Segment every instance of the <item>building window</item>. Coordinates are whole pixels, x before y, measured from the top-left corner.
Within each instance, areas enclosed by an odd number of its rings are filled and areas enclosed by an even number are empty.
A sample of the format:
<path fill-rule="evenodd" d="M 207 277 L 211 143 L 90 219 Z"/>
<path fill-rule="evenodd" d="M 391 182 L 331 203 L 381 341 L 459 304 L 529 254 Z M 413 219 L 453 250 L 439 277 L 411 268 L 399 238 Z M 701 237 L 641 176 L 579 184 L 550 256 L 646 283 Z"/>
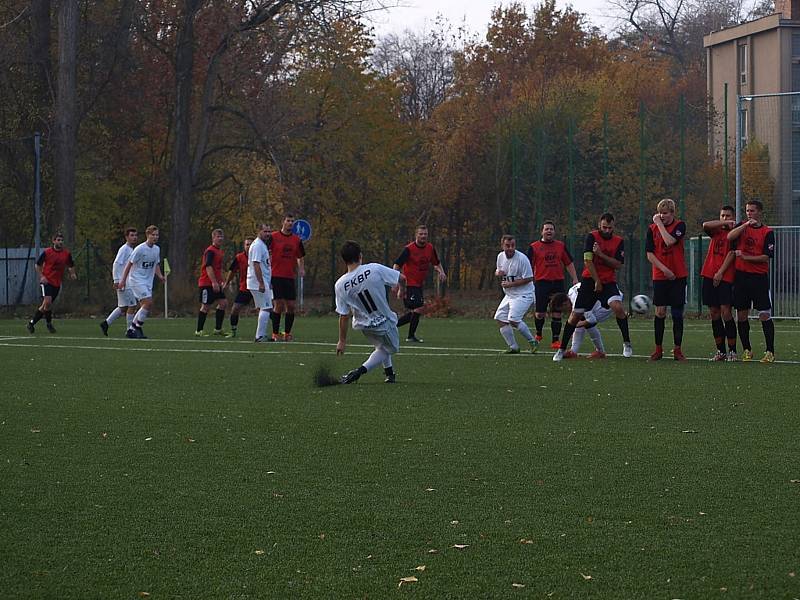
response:
<path fill-rule="evenodd" d="M 739 82 L 742 86 L 747 84 L 748 60 L 747 61 L 748 51 L 747 53 L 748 45 L 744 44 L 738 46 L 738 50 L 739 58 L 738 56 L 739 74 L 740 80 Z"/>
<path fill-rule="evenodd" d="M 792 154 L 791 169 L 792 191 L 796 194 L 800 193 L 800 130 L 794 130 L 792 133 Z"/>
<path fill-rule="evenodd" d="M 792 58 L 800 58 L 800 34 L 792 34 Z"/>
<path fill-rule="evenodd" d="M 742 108 L 740 115 L 740 119 L 739 128 L 742 148 L 746 147 L 748 140 L 748 109 Z"/>

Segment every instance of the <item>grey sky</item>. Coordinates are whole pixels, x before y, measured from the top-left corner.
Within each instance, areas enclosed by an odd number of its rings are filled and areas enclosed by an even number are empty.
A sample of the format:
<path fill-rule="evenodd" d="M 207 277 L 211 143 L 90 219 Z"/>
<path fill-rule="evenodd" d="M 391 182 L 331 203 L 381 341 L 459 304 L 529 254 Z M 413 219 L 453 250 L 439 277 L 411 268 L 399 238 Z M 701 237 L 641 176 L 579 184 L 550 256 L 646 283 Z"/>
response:
<path fill-rule="evenodd" d="M 374 14 L 373 21 L 378 35 L 390 32 L 400 33 L 405 29 L 416 31 L 423 29 L 426 22 L 432 23 L 438 14 L 442 15 L 452 24 L 457 26 L 464 22 L 470 31 L 481 34 L 485 32 L 492 8 L 502 3 L 500 1 L 486 0 L 399 0 L 400 7 L 393 8 Z M 614 27 L 614 9 L 608 0 L 573 0 L 569 4 L 579 11 L 586 14 L 589 21 L 604 30 L 608 30 Z M 557 0 L 557 6 L 563 8 L 568 3 L 564 0 Z M 523 2 L 530 9 L 534 6 L 534 2 Z"/>

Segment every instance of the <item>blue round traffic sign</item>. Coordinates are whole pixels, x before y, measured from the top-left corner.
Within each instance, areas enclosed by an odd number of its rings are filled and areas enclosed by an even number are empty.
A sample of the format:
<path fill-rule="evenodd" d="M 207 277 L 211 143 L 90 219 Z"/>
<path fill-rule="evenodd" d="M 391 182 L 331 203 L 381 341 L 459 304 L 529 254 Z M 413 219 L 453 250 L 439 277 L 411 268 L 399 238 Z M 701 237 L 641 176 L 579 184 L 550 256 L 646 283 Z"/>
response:
<path fill-rule="evenodd" d="M 307 220 L 300 219 L 295 220 L 292 228 L 292 232 L 298 236 L 304 242 L 310 239 L 312 234 L 312 229 L 310 224 Z"/>

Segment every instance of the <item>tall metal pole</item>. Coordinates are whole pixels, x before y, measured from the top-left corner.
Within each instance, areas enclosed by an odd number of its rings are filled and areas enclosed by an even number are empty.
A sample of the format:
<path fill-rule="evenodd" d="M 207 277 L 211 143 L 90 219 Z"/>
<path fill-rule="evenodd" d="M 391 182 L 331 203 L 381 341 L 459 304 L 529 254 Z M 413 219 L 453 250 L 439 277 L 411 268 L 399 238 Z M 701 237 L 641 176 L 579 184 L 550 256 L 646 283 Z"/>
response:
<path fill-rule="evenodd" d="M 685 96 L 681 93 L 679 105 L 680 135 L 680 153 L 679 176 L 679 191 L 678 214 L 680 218 L 684 218 L 685 188 L 686 179 L 685 160 L 685 131 L 686 127 L 685 108 Z"/>
<path fill-rule="evenodd" d="M 741 209 L 742 205 L 742 181 L 741 164 L 742 142 L 742 131 L 743 127 L 742 118 L 742 96 L 737 95 L 736 126 L 736 155 L 735 159 L 736 177 L 735 205 L 737 222 L 741 221 L 742 213 Z"/>
<path fill-rule="evenodd" d="M 644 289 L 645 249 L 644 205 L 645 201 L 645 105 L 643 100 L 640 100 L 640 107 L 639 111 L 640 123 L 640 187 L 639 210 L 639 290 L 640 294 Z"/>
<path fill-rule="evenodd" d="M 570 243 L 568 246 L 573 254 L 575 249 L 573 244 L 577 236 L 575 221 L 575 190 L 574 181 L 575 177 L 574 168 L 574 129 L 575 125 L 572 118 L 569 123 L 568 136 L 568 184 L 569 206 L 569 221 Z"/>
<path fill-rule="evenodd" d="M 602 190 L 603 196 L 604 212 L 608 212 L 609 208 L 608 171 L 608 112 L 606 111 L 603 115 L 603 159 L 602 163 L 603 175 L 603 186 Z"/>
<path fill-rule="evenodd" d="M 35 261 L 41 253 L 41 159 L 41 133 L 37 132 L 34 135 L 34 229 Z"/>
<path fill-rule="evenodd" d="M 539 131 L 539 159 L 537 163 L 537 185 L 536 196 L 535 217 L 536 232 L 541 230 L 543 218 L 542 217 L 543 195 L 544 189 L 545 151 L 545 130 L 543 125 Z"/>
<path fill-rule="evenodd" d="M 723 157 L 723 182 L 724 186 L 723 193 L 724 204 L 729 205 L 729 160 L 728 119 L 729 115 L 728 104 L 728 83 L 724 82 L 724 122 Z"/>
<path fill-rule="evenodd" d="M 517 210 L 519 168 L 518 161 L 518 137 L 515 132 L 512 136 L 512 187 L 511 210 L 511 235 L 517 236 L 517 220 L 516 216 Z"/>

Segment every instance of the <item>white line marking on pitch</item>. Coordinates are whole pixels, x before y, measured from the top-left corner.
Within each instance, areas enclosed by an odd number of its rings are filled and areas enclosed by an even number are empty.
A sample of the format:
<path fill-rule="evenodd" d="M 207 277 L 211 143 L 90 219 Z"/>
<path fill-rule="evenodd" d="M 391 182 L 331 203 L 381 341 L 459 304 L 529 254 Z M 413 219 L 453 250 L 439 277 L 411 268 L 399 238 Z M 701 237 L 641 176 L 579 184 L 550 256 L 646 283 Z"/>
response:
<path fill-rule="evenodd" d="M 330 354 L 325 352 L 303 351 L 281 352 L 276 345 L 270 348 L 263 346 L 249 350 L 217 349 L 193 349 L 137 347 L 132 344 L 127 346 L 87 346 L 56 344 L 28 344 L 8 343 L 0 340 L 0 347 L 73 349 L 106 351 L 110 350 L 123 351 L 158 352 L 171 353 L 252 354 L 257 353 L 261 354 L 282 355 L 290 358 L 295 355 L 316 355 L 320 356 Z M 485 358 L 493 356 L 499 358 L 504 356 L 504 350 L 492 349 L 493 354 L 488 354 L 488 349 L 477 354 L 473 348 L 470 352 L 416 352 L 412 354 L 397 353 L 406 357 L 480 357 Z M 786 360 L 776 360 L 775 364 L 800 365 L 800 361 Z M 687 357 L 687 360 L 697 362 L 711 362 L 708 358 L 694 357 Z M 517 355 L 513 355 L 509 358 L 515 359 L 523 356 L 534 356 L 529 353 L 521 353 Z M 552 352 L 540 352 L 537 356 L 552 357 Z M 622 358 L 621 354 L 608 353 L 607 357 Z M 644 359 L 649 358 L 649 355 L 633 355 L 633 358 Z M 576 359 L 566 359 L 568 364 L 573 360 L 579 365 L 582 361 Z M 324 345 L 331 348 L 332 344 L 313 343 L 317 345 Z M 667 363 L 671 359 L 664 359 Z M 759 363 L 755 359 L 752 363 Z"/>

